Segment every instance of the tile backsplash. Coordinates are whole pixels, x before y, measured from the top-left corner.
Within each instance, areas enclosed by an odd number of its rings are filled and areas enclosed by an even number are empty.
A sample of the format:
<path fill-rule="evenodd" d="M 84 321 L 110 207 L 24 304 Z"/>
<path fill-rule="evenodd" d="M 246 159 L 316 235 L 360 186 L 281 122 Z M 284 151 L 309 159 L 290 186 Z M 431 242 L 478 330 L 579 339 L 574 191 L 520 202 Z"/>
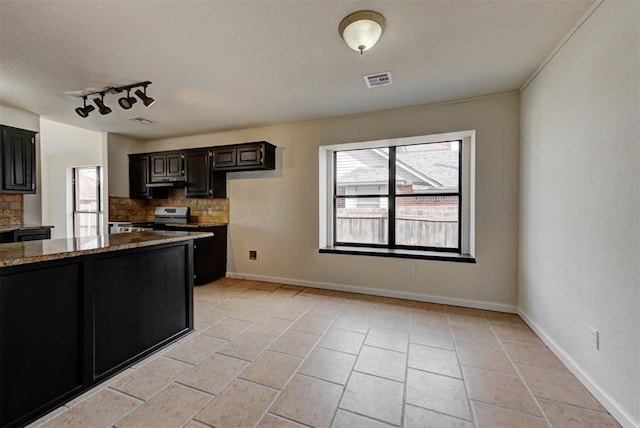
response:
<path fill-rule="evenodd" d="M 19 194 L 0 194 L 0 226 L 12 226 L 21 225 L 23 221 L 23 195 Z"/>
<path fill-rule="evenodd" d="M 154 221 L 154 209 L 159 206 L 188 206 L 191 210 L 191 221 L 199 223 L 229 223 L 229 199 L 187 198 L 184 197 L 184 189 L 177 188 L 175 189 L 170 189 L 166 199 L 132 199 L 124 197 L 109 196 L 109 221 Z"/>

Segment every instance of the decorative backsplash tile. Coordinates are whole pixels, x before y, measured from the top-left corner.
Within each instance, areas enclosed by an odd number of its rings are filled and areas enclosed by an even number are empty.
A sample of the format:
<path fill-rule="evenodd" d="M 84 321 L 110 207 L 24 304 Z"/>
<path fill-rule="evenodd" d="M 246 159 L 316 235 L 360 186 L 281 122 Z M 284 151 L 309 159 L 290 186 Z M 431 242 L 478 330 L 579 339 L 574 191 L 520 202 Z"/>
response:
<path fill-rule="evenodd" d="M 23 195 L 19 194 L 14 195 L 12 194 L 0 194 L 0 226 L 15 226 L 23 224 Z"/>
<path fill-rule="evenodd" d="M 184 189 L 177 188 L 175 189 L 169 189 L 168 198 L 164 199 L 150 199 L 148 200 L 109 196 L 109 221 L 154 221 L 154 209 L 159 206 L 188 206 L 191 210 L 191 221 L 201 223 L 229 223 L 229 199 L 214 199 L 184 198 Z"/>

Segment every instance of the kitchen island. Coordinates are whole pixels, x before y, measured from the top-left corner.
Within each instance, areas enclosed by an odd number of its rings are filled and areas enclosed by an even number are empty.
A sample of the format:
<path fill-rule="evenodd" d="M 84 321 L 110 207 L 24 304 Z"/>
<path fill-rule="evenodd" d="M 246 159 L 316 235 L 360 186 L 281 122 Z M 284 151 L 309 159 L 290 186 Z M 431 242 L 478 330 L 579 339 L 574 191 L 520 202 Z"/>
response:
<path fill-rule="evenodd" d="M 21 426 L 74 397 L 193 330 L 193 239 L 211 237 L 211 232 L 138 232 L 126 234 L 0 244 L 0 426 Z"/>

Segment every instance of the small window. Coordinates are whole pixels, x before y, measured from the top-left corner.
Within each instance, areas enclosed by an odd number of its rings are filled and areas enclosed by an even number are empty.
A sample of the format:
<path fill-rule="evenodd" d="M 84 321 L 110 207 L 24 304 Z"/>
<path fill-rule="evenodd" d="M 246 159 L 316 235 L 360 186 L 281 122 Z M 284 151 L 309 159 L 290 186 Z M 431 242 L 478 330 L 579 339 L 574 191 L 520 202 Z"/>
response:
<path fill-rule="evenodd" d="M 473 242 L 473 179 L 474 131 L 320 147 L 321 189 L 320 235 L 321 250 L 353 247 L 365 252 L 367 247 L 375 250 L 373 254 L 380 255 L 380 249 L 387 249 L 398 255 L 407 249 L 411 255 L 417 252 L 439 252 L 471 255 Z"/>
<path fill-rule="evenodd" d="M 74 228 L 74 237 L 101 235 L 101 226 L 102 209 L 101 196 L 101 190 L 100 177 L 101 171 L 98 165 L 93 167 L 79 167 L 73 168 L 73 184 L 74 206 L 73 214 Z"/>

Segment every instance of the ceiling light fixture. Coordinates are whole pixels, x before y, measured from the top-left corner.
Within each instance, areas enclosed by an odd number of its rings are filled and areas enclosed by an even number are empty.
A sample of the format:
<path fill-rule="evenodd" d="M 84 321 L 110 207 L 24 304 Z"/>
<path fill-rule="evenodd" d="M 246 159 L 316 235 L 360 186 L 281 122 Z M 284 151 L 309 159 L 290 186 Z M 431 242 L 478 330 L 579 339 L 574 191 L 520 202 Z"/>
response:
<path fill-rule="evenodd" d="M 347 45 L 352 49 L 360 52 L 362 56 L 364 51 L 368 50 L 376 44 L 383 32 L 386 26 L 386 20 L 384 16 L 377 12 L 369 10 L 363 10 L 352 13 L 344 18 L 339 25 L 339 33 Z"/>
<path fill-rule="evenodd" d="M 96 109 L 93 105 L 88 105 L 86 104 L 87 100 L 87 96 L 82 96 L 84 103 L 83 107 L 79 107 L 75 109 L 76 112 L 80 117 L 85 118 L 89 115 L 89 113 Z"/>
<path fill-rule="evenodd" d="M 94 95 L 99 95 L 99 97 L 94 98 L 93 101 L 98 108 L 100 114 L 105 115 L 111 113 L 113 110 L 104 103 L 104 97 L 108 94 L 117 94 L 126 91 L 127 95 L 118 99 L 118 104 L 125 110 L 131 109 L 137 101 L 135 97 L 131 95 L 131 91 L 136 88 L 143 88 L 135 91 L 135 95 L 137 95 L 146 107 L 150 107 L 156 100 L 146 95 L 146 88 L 153 82 L 149 81 L 145 81 L 118 87 L 107 87 L 97 91 L 92 88 L 89 93 L 85 90 L 80 92 L 82 98 L 84 102 L 83 107 L 79 107 L 75 109 L 76 113 L 81 117 L 86 118 L 96 108 L 91 105 L 87 105 L 87 97 Z"/>
<path fill-rule="evenodd" d="M 112 112 L 112 109 L 104 104 L 104 92 L 101 93 L 101 98 L 96 98 L 93 100 L 97 107 L 100 114 L 104 115 L 108 114 Z"/>

